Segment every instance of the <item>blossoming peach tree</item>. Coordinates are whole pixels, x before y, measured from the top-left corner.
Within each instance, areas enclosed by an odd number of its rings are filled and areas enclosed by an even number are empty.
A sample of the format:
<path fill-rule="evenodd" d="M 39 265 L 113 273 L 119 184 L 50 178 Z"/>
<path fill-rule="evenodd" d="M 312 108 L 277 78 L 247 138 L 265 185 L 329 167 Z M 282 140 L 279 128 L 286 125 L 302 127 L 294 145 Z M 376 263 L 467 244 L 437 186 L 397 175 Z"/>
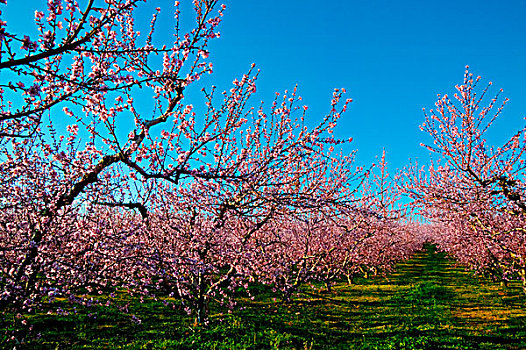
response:
<path fill-rule="evenodd" d="M 190 169 L 190 164 L 204 148 L 217 139 L 226 139 L 231 131 L 245 122 L 239 114 L 209 115 L 199 131 L 194 129 L 192 105 L 182 104 L 185 89 L 213 68 L 207 60 L 209 41 L 219 36 L 217 29 L 224 7 L 211 0 L 193 2 L 195 26 L 184 33 L 179 23 L 181 14 L 179 2 L 174 3 L 175 22 L 173 26 L 174 41 L 167 45 L 155 45 L 155 31 L 159 8 L 155 10 L 146 33 L 142 35 L 135 27 L 136 10 L 144 1 L 137 0 L 77 1 L 49 0 L 45 11 L 35 10 L 36 31 L 21 35 L 11 32 L 8 22 L 0 21 L 0 68 L 3 77 L 0 86 L 0 169 L 2 180 L 0 247 L 1 289 L 0 309 L 26 312 L 57 295 L 72 292 L 73 287 L 102 287 L 122 279 L 117 272 L 119 261 L 133 257 L 138 246 L 132 233 L 146 223 L 148 192 L 136 191 L 134 183 L 157 178 L 177 183 L 184 177 L 215 176 L 202 169 Z M 142 219 L 121 220 L 117 215 L 128 209 L 140 211 Z M 161 161 L 165 151 L 175 161 L 169 164 Z M 232 100 L 228 103 L 232 109 L 241 108 L 238 100 Z M 138 94 L 151 99 L 139 103 L 135 98 Z"/>
<path fill-rule="evenodd" d="M 500 97 L 501 90 L 492 98 L 487 97 L 491 82 L 482 89 L 478 88 L 481 78 L 475 77 L 466 69 L 463 83 L 456 86 L 457 91 L 452 97 L 440 95 L 435 108 L 428 113 L 422 127 L 432 138 L 433 144 L 425 147 L 440 156 L 439 160 L 432 163 L 426 171 L 414 167 L 411 172 L 411 181 L 407 187 L 421 213 L 438 226 L 430 231 L 441 248 L 452 254 L 461 262 L 481 273 L 486 273 L 498 279 L 520 278 L 526 289 L 525 262 L 526 252 L 524 247 L 526 206 L 525 201 L 525 176 L 526 128 L 522 128 L 515 133 L 500 147 L 493 147 L 487 140 L 488 131 L 500 115 L 508 99 Z"/>

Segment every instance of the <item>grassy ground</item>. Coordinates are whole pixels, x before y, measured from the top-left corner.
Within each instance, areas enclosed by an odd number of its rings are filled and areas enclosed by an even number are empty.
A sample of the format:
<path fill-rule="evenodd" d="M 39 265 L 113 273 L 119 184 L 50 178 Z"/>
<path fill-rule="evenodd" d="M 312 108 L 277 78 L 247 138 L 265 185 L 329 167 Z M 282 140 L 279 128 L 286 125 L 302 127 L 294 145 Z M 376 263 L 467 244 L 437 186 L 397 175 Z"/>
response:
<path fill-rule="evenodd" d="M 107 308 L 93 309 L 93 315 L 71 316 L 39 315 L 32 318 L 36 333 L 42 333 L 41 339 L 32 341 L 27 347 L 38 349 L 108 348 L 145 349 L 453 349 L 526 349 L 526 300 L 517 284 L 506 288 L 486 280 L 474 278 L 471 273 L 456 267 L 441 254 L 437 254 L 430 248 L 398 266 L 396 272 L 385 278 L 371 280 L 359 279 L 355 285 L 338 284 L 331 293 L 309 290 L 289 304 L 273 301 L 269 294 L 260 296 L 253 301 L 244 300 L 239 304 L 243 307 L 232 314 L 214 312 L 210 327 L 194 327 L 191 320 L 182 314 L 150 301 L 145 303 L 132 302 L 129 311 L 141 318 L 142 324 L 135 324 L 126 316 Z"/>

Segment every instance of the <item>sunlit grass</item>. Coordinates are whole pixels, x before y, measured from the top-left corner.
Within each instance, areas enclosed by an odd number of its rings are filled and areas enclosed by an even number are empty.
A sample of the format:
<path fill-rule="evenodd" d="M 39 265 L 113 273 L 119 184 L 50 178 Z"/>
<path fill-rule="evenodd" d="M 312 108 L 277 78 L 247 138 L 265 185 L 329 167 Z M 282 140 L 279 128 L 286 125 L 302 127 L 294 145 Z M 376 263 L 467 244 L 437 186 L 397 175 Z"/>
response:
<path fill-rule="evenodd" d="M 314 289 L 307 287 L 290 303 L 282 303 L 269 293 L 257 295 L 255 300 L 241 299 L 237 309 L 232 314 L 216 305 L 212 305 L 210 326 L 206 327 L 197 325 L 182 310 L 167 308 L 160 301 L 146 300 L 143 304 L 121 292 L 115 299 L 116 304 L 129 303 L 128 315 L 115 309 L 95 306 L 68 316 L 38 314 L 31 317 L 30 321 L 41 338 L 30 342 L 29 347 L 39 349 L 57 348 L 76 349 L 303 349 L 526 349 L 526 299 L 518 285 L 512 283 L 506 288 L 490 281 L 476 278 L 462 268 L 456 267 L 441 254 L 435 254 L 430 249 L 399 265 L 395 272 L 386 277 L 379 277 L 370 280 L 357 279 L 355 284 L 338 283 L 329 294 L 324 288 Z M 141 319 L 141 324 L 134 323 L 130 315 L 135 315 Z"/>

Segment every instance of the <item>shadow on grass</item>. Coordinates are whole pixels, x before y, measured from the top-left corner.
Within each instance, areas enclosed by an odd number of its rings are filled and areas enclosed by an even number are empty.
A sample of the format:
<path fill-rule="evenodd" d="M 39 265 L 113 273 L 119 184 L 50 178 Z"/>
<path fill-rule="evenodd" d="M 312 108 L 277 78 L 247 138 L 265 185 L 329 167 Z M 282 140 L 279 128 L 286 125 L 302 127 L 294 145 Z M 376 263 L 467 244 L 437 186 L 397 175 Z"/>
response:
<path fill-rule="evenodd" d="M 400 265 L 388 278 L 358 279 L 354 285 L 336 284 L 331 294 L 307 288 L 289 304 L 274 301 L 269 288 L 261 286 L 255 300 L 242 299 L 237 310 L 231 314 L 217 305 L 213 305 L 210 326 L 195 326 L 190 318 L 179 310 L 172 310 L 153 300 L 140 303 L 133 299 L 121 301 L 129 304 L 129 315 L 124 315 L 116 309 L 98 307 L 79 309 L 77 314 L 66 316 L 38 314 L 30 318 L 36 333 L 41 333 L 42 337 L 27 344 L 28 349 L 114 349 L 118 348 L 137 349 L 369 349 L 526 349 L 526 320 L 525 299 L 519 286 L 512 284 L 506 289 L 492 282 L 476 278 L 446 258 L 443 253 L 435 253 L 433 246 Z M 131 317 L 132 313 L 142 320 L 140 324 L 134 323 Z"/>

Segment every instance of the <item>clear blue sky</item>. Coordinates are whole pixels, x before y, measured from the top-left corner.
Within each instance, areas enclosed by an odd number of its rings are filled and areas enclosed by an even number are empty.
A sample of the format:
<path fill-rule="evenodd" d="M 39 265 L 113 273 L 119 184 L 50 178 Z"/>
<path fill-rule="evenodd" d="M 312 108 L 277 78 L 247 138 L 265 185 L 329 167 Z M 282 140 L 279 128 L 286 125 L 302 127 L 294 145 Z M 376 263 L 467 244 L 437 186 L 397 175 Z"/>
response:
<path fill-rule="evenodd" d="M 391 168 L 404 167 L 410 158 L 428 159 L 428 152 L 418 145 L 429 140 L 417 127 L 423 120 L 422 107 L 432 108 L 438 93 L 450 93 L 462 80 L 465 65 L 470 65 L 472 72 L 487 81 L 493 81 L 495 89 L 502 88 L 511 101 L 494 133 L 495 139 L 501 141 L 525 123 L 526 109 L 526 0 L 465 1 L 455 0 L 432 1 L 350 0 L 234 0 L 226 2 L 227 8 L 221 28 L 222 37 L 211 44 L 211 59 L 215 65 L 215 74 L 203 83 L 216 85 L 221 89 L 228 89 L 232 80 L 246 72 L 254 62 L 261 71 L 255 105 L 259 100 L 272 101 L 275 91 L 281 92 L 298 84 L 300 94 L 309 107 L 309 119 L 319 121 L 327 111 L 333 89 L 344 87 L 354 102 L 341 120 L 336 136 L 343 138 L 354 137 L 352 147 L 358 149 L 358 162 L 369 165 L 385 147 Z M 43 7 L 44 1 L 8 0 L 8 6 L 2 5 L 2 19 L 8 21 L 9 28 L 20 32 L 27 29 L 36 7 Z M 160 6 L 171 12 L 172 0 L 151 0 L 149 8 Z M 148 25 L 150 10 L 144 10 L 145 17 L 136 21 Z M 184 5 L 191 0 L 181 0 Z"/>

